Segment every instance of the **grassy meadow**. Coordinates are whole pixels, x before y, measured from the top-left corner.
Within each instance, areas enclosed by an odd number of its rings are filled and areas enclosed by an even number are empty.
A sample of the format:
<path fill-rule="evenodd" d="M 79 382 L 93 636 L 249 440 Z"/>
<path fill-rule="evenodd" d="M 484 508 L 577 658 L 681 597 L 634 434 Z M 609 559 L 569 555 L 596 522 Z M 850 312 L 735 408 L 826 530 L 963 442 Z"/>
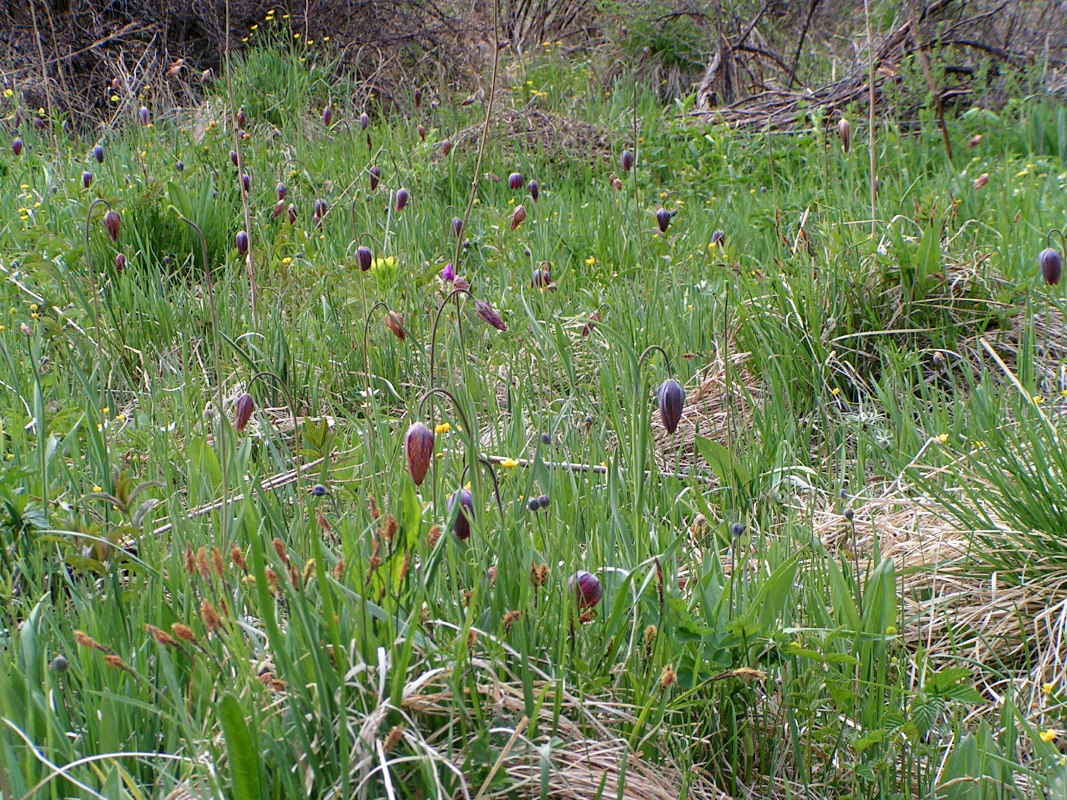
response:
<path fill-rule="evenodd" d="M 685 103 L 665 107 L 627 72 L 605 85 L 599 65 L 546 46 L 521 57 L 506 49 L 471 104 L 427 81 L 385 101 L 336 76 L 330 43 L 295 40 L 280 20 L 270 20 L 194 110 L 156 109 L 152 87 L 114 90 L 115 124 L 98 138 L 72 135 L 9 95 L 0 99 L 7 128 L 0 173 L 0 798 L 641 798 L 1042 798 L 1067 796 L 1067 499 L 1067 344 L 1060 287 L 1044 282 L 1037 258 L 1048 245 L 1062 252 L 1067 109 L 1041 97 L 950 114 L 951 162 L 933 114 L 866 127 L 866 108 L 851 109 L 848 151 L 833 118 L 815 110 L 792 132 L 738 133 L 687 118 Z M 671 379 L 685 388 L 683 411 L 665 390 Z"/>

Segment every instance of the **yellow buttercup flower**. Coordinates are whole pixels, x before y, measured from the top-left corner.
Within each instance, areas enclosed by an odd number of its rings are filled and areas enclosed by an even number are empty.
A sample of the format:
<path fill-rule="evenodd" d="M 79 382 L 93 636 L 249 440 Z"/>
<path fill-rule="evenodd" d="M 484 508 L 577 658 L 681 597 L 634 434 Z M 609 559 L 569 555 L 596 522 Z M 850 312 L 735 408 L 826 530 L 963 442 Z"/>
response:
<path fill-rule="evenodd" d="M 502 467 L 509 468 L 513 468 L 518 466 L 519 462 L 512 458 L 504 458 L 500 463 Z"/>
<path fill-rule="evenodd" d="M 1058 737 L 1058 733 L 1055 729 L 1049 728 L 1039 734 L 1042 741 L 1046 743 L 1050 743 L 1055 741 Z"/>
<path fill-rule="evenodd" d="M 435 434 L 446 434 L 451 431 L 451 426 L 449 422 L 445 422 L 438 424 L 435 428 Z"/>

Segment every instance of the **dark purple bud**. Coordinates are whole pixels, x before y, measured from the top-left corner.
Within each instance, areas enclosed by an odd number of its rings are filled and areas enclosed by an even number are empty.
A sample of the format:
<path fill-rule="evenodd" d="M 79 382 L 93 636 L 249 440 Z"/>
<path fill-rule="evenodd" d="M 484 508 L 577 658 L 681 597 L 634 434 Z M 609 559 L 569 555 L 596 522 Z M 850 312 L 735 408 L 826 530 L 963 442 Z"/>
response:
<path fill-rule="evenodd" d="M 325 200 L 319 199 L 314 203 L 314 214 L 318 219 L 324 218 L 328 211 L 328 206 Z"/>
<path fill-rule="evenodd" d="M 238 154 L 236 150 L 231 150 L 230 155 L 230 159 L 232 163 L 235 167 L 238 166 L 239 162 Z"/>
<path fill-rule="evenodd" d="M 37 129 L 43 129 L 47 127 L 47 122 L 45 118 L 40 116 L 34 117 L 34 124 Z"/>
<path fill-rule="evenodd" d="M 183 161 L 179 161 L 176 163 L 176 167 L 179 172 L 183 172 L 185 168 L 185 165 Z"/>
<path fill-rule="evenodd" d="M 546 493 L 537 497 L 540 508 L 546 508 L 550 503 L 550 498 Z"/>
<path fill-rule="evenodd" d="M 1053 286 L 1057 285 L 1060 281 L 1062 273 L 1062 260 L 1060 254 L 1054 248 L 1047 248 L 1039 255 L 1039 263 L 1043 278 L 1047 285 Z"/>
<path fill-rule="evenodd" d="M 276 186 L 276 194 L 279 200 L 284 200 L 287 196 L 287 186 L 283 183 L 279 182 Z"/>
<path fill-rule="evenodd" d="M 515 209 L 512 216 L 511 225 L 511 231 L 516 229 L 526 220 L 527 213 L 523 205 L 519 205 Z"/>
<path fill-rule="evenodd" d="M 424 125 L 419 124 L 417 130 L 420 140 L 425 141 L 427 131 Z"/>
<path fill-rule="evenodd" d="M 539 191 L 540 193 L 539 183 L 535 180 L 530 180 L 530 181 L 527 187 L 529 193 L 532 199 L 537 202 L 539 198 Z"/>
<path fill-rule="evenodd" d="M 685 403 L 685 392 L 681 385 L 675 380 L 669 379 L 662 384 L 658 392 L 658 404 L 662 422 L 668 433 L 674 433 L 678 426 Z"/>
<path fill-rule="evenodd" d="M 471 536 L 471 521 L 474 517 L 473 496 L 470 490 L 463 488 L 453 493 L 450 497 L 447 504 L 447 510 L 450 518 L 458 503 L 459 509 L 453 527 L 454 532 L 459 539 L 466 540 Z"/>
<path fill-rule="evenodd" d="M 252 397 L 249 393 L 244 393 L 236 400 L 236 416 L 235 427 L 238 432 L 242 432 L 245 430 L 254 410 L 254 402 Z"/>
<path fill-rule="evenodd" d="M 115 268 L 118 273 L 122 273 L 126 266 L 127 262 L 126 256 L 124 254 L 120 253 L 116 255 L 115 262 Z"/>
<path fill-rule="evenodd" d="M 110 237 L 113 242 L 118 240 L 121 224 L 121 217 L 118 211 L 110 210 L 105 215 L 104 220 L 104 224 Z"/>
<path fill-rule="evenodd" d="M 446 282 L 454 282 L 456 278 L 456 273 L 453 265 L 450 263 L 445 265 L 441 272 L 441 278 Z"/>
<path fill-rule="evenodd" d="M 583 570 L 578 570 L 571 578 L 569 582 L 570 589 L 575 594 L 579 607 L 583 609 L 590 609 L 594 607 L 600 602 L 602 595 L 602 588 L 599 579 L 590 572 Z"/>
<path fill-rule="evenodd" d="M 376 166 L 371 166 L 368 171 L 370 175 L 370 187 L 372 191 L 376 190 L 379 184 L 381 176 L 381 172 L 380 168 Z"/>
<path fill-rule="evenodd" d="M 15 156 L 19 156 L 22 154 L 24 147 L 24 141 L 20 138 L 15 138 L 12 142 L 12 150 Z"/>
<path fill-rule="evenodd" d="M 244 193 L 249 193 L 251 189 L 251 179 L 249 175 L 245 174 L 241 178 L 241 186 Z"/>
<path fill-rule="evenodd" d="M 433 460 L 435 436 L 434 432 L 422 422 L 415 422 L 409 428 L 405 437 L 405 446 L 408 470 L 417 486 L 421 486 Z"/>
<path fill-rule="evenodd" d="M 245 108 L 240 108 L 236 115 L 236 122 L 239 127 L 244 127 L 247 123 L 247 114 Z"/>
<path fill-rule="evenodd" d="M 453 144 L 450 140 L 445 140 L 441 146 L 441 152 L 442 156 L 447 157 L 452 150 Z"/>
<path fill-rule="evenodd" d="M 360 116 L 360 125 L 362 130 L 367 130 L 370 124 L 371 120 L 369 115 L 364 111 Z"/>
<path fill-rule="evenodd" d="M 410 194 L 406 188 L 400 188 L 396 197 L 396 209 L 398 212 L 403 210 L 407 205 L 410 199 Z"/>
<path fill-rule="evenodd" d="M 291 225 L 295 225 L 298 219 L 297 210 L 295 204 L 289 204 L 288 209 L 288 220 Z"/>
<path fill-rule="evenodd" d="M 98 162 L 103 164 L 105 155 L 104 154 L 104 147 L 98 144 L 94 147 L 93 151 L 93 155 Z"/>
<path fill-rule="evenodd" d="M 239 231 L 236 235 L 235 240 L 236 247 L 239 253 L 243 255 L 248 252 L 249 244 L 249 238 L 247 232 L 243 231 Z"/>
<path fill-rule="evenodd" d="M 475 304 L 476 312 L 485 322 L 501 331 L 506 331 L 507 327 L 499 313 L 483 300 L 476 299 Z"/>
<path fill-rule="evenodd" d="M 151 117 L 150 111 L 147 107 L 143 106 L 139 108 L 139 114 L 142 125 L 148 125 L 150 121 Z"/>
<path fill-rule="evenodd" d="M 540 509 L 540 505 L 538 497 L 531 497 L 527 502 L 527 507 L 528 511 L 532 512 L 536 512 Z"/>
<path fill-rule="evenodd" d="M 87 171 L 83 173 L 82 180 L 83 188 L 89 188 L 92 182 L 93 178 L 93 173 Z"/>
<path fill-rule="evenodd" d="M 331 125 L 333 117 L 332 107 L 327 106 L 323 109 L 322 116 L 324 125 L 329 126 Z"/>
<path fill-rule="evenodd" d="M 407 333 L 404 327 L 404 319 L 399 313 L 389 310 L 386 316 L 385 325 L 396 337 L 402 341 L 407 338 Z"/>
<path fill-rule="evenodd" d="M 420 108 L 422 103 L 422 99 L 423 95 L 421 89 L 417 88 L 414 91 L 414 104 L 416 109 Z"/>
<path fill-rule="evenodd" d="M 711 238 L 711 243 L 719 247 L 723 246 L 725 238 L 725 232 L 722 230 L 716 230 L 713 234 Z"/>
<path fill-rule="evenodd" d="M 517 190 L 523 187 L 524 179 L 521 173 L 514 172 L 509 175 L 508 181 L 510 189 Z"/>
<path fill-rule="evenodd" d="M 361 246 L 357 248 L 357 258 L 361 271 L 366 271 L 370 270 L 373 262 L 373 254 L 369 247 L 365 246 Z"/>
<path fill-rule="evenodd" d="M 659 230 L 664 233 L 666 232 L 674 215 L 673 213 L 661 207 L 655 214 Z"/>
<path fill-rule="evenodd" d="M 455 237 L 459 238 L 463 235 L 464 225 L 463 219 L 459 217 L 456 217 L 452 219 L 451 228 L 452 232 Z"/>
<path fill-rule="evenodd" d="M 284 212 L 286 208 L 286 204 L 285 200 L 278 200 L 272 212 L 272 218 L 276 218 Z"/>
<path fill-rule="evenodd" d="M 309 491 L 310 495 L 317 497 L 321 497 L 325 496 L 330 493 L 326 486 L 322 484 L 315 484 Z"/>
<path fill-rule="evenodd" d="M 620 162 L 621 167 L 624 172 L 628 172 L 633 168 L 635 161 L 635 157 L 633 152 L 625 149 L 621 155 Z"/>

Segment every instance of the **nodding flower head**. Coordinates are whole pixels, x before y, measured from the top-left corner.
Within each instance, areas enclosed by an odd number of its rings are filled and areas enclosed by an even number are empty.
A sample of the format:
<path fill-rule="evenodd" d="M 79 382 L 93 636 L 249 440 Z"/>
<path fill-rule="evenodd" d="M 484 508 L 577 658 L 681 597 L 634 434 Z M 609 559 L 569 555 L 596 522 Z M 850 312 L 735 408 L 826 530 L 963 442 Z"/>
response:
<path fill-rule="evenodd" d="M 400 188 L 397 193 L 396 198 L 396 209 L 398 212 L 403 210 L 408 204 L 410 200 L 410 192 L 405 188 Z"/>
<path fill-rule="evenodd" d="M 575 594 L 579 607 L 583 609 L 590 609 L 594 607 L 600 602 L 602 595 L 602 588 L 599 579 L 591 573 L 585 570 L 578 570 L 571 578 L 569 583 L 571 591 Z"/>
<path fill-rule="evenodd" d="M 664 233 L 667 231 L 675 212 L 671 212 L 664 208 L 660 208 L 655 215 L 660 232 Z"/>
<path fill-rule="evenodd" d="M 366 271 L 370 270 L 373 263 L 373 254 L 370 248 L 366 246 L 361 246 L 357 248 L 357 258 L 361 271 Z"/>
<path fill-rule="evenodd" d="M 139 114 L 142 125 L 146 126 L 150 123 L 151 117 L 150 111 L 147 107 L 143 106 L 139 108 Z"/>
<path fill-rule="evenodd" d="M 276 194 L 279 201 L 286 199 L 288 190 L 284 183 L 279 182 L 276 186 Z"/>
<path fill-rule="evenodd" d="M 254 410 L 254 402 L 252 396 L 248 393 L 244 393 L 236 400 L 236 418 L 235 427 L 238 432 L 242 432 L 245 430 Z"/>
<path fill-rule="evenodd" d="M 635 157 L 633 152 L 629 150 L 624 150 L 621 156 L 620 161 L 621 168 L 624 172 L 628 172 L 633 168 L 635 161 Z"/>
<path fill-rule="evenodd" d="M 456 273 L 452 263 L 448 263 L 441 271 L 441 277 L 444 282 L 454 282 L 456 279 Z"/>
<path fill-rule="evenodd" d="M 88 171 L 87 171 L 83 173 L 82 180 L 83 188 L 89 188 L 93 180 L 93 173 Z"/>
<path fill-rule="evenodd" d="M 422 422 L 415 422 L 409 428 L 405 437 L 405 446 L 408 469 L 416 485 L 422 485 L 433 459 L 435 438 L 434 432 Z"/>
<path fill-rule="evenodd" d="M 15 156 L 19 156 L 22 154 L 24 147 L 24 141 L 20 138 L 16 137 L 12 142 L 12 150 Z"/>
<path fill-rule="evenodd" d="M 373 166 L 369 168 L 368 172 L 370 176 L 370 187 L 372 191 L 376 190 L 379 184 L 381 176 L 381 172 L 380 168 L 376 166 Z"/>
<path fill-rule="evenodd" d="M 451 223 L 451 229 L 454 236 L 458 238 L 462 237 L 464 229 L 464 223 L 463 219 L 459 217 L 454 217 Z"/>
<path fill-rule="evenodd" d="M 448 500 L 447 510 L 450 517 L 458 504 L 459 508 L 453 527 L 454 532 L 459 539 L 466 540 L 471 536 L 471 521 L 474 517 L 473 495 L 471 491 L 465 488 L 461 488 L 453 493 Z"/>
<path fill-rule="evenodd" d="M 536 202 L 539 200 L 540 189 L 539 184 L 536 180 L 530 180 L 527 188 L 530 195 L 532 199 Z"/>
<path fill-rule="evenodd" d="M 93 152 L 94 157 L 98 163 L 103 163 L 105 159 L 105 153 L 103 145 L 98 144 L 94 147 Z"/>
<path fill-rule="evenodd" d="M 515 230 L 525 221 L 527 214 L 525 207 L 522 205 L 518 205 L 515 209 L 512 216 L 511 225 L 511 230 Z"/>
<path fill-rule="evenodd" d="M 235 240 L 236 248 L 240 254 L 244 255 L 248 252 L 249 246 L 249 237 L 246 231 L 239 231 L 236 235 Z"/>
<path fill-rule="evenodd" d="M 112 241 L 117 241 L 119 236 L 121 225 L 121 216 L 118 211 L 110 210 L 105 214 L 104 221 L 105 227 Z"/>
<path fill-rule="evenodd" d="M 510 189 L 516 190 L 522 188 L 524 181 L 522 174 L 518 172 L 514 172 L 509 175 L 508 181 Z"/>
<path fill-rule="evenodd" d="M 843 148 L 846 153 L 850 151 L 851 141 L 851 125 L 847 118 L 843 117 L 838 124 L 838 132 L 842 142 Z"/>
<path fill-rule="evenodd" d="M 407 333 L 404 327 L 404 321 L 402 315 L 394 311 L 389 310 L 386 316 L 385 325 L 396 337 L 402 341 L 407 338 Z"/>
<path fill-rule="evenodd" d="M 662 422 L 668 433 L 674 433 L 678 426 L 685 403 L 685 392 L 681 385 L 675 380 L 669 379 L 662 384 L 658 393 L 658 403 Z"/>
<path fill-rule="evenodd" d="M 363 112 L 360 116 L 360 125 L 362 130 L 366 130 L 369 126 L 371 121 L 369 114 Z"/>
<path fill-rule="evenodd" d="M 322 114 L 322 118 L 324 125 L 329 126 L 331 125 L 333 118 L 333 112 L 332 107 L 326 106 L 323 110 Z"/>
<path fill-rule="evenodd" d="M 1047 248 L 1039 255 L 1039 263 L 1043 279 L 1048 286 L 1056 286 L 1060 281 L 1062 273 L 1062 259 L 1058 251 L 1052 248 Z"/>
<path fill-rule="evenodd" d="M 476 312 L 485 322 L 501 331 L 506 331 L 507 327 L 499 313 L 483 300 L 476 299 L 475 304 Z"/>

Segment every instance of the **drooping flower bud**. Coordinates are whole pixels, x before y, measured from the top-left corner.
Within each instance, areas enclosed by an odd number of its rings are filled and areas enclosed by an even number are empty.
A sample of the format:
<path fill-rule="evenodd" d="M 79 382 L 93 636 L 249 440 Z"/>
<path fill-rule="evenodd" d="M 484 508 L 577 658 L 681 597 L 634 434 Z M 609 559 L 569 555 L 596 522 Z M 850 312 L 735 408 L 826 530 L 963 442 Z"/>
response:
<path fill-rule="evenodd" d="M 332 107 L 326 106 L 323 110 L 322 115 L 322 119 L 325 126 L 330 126 L 332 122 L 333 118 L 333 112 Z"/>
<path fill-rule="evenodd" d="M 288 220 L 291 225 L 295 225 L 298 220 L 298 215 L 297 210 L 295 204 L 290 203 L 288 207 Z"/>
<path fill-rule="evenodd" d="M 83 188 L 88 189 L 92 183 L 93 177 L 93 173 L 87 171 L 83 173 L 82 180 Z"/>
<path fill-rule="evenodd" d="M 443 157 L 447 157 L 451 151 L 453 147 L 453 143 L 449 140 L 445 140 L 441 145 L 441 154 Z"/>
<path fill-rule="evenodd" d="M 47 127 L 47 122 L 45 118 L 41 116 L 34 117 L 34 124 L 37 129 L 42 130 Z"/>
<path fill-rule="evenodd" d="M 598 577 L 585 570 L 579 570 L 570 578 L 569 585 L 577 600 L 579 607 L 583 609 L 590 609 L 594 607 L 600 602 L 602 595 L 602 587 Z"/>
<path fill-rule="evenodd" d="M 988 173 L 982 173 L 975 179 L 972 185 L 974 189 L 980 189 L 989 183 L 989 177 Z"/>
<path fill-rule="evenodd" d="M 414 104 L 416 109 L 421 107 L 423 95 L 421 89 L 417 88 L 414 91 Z"/>
<path fill-rule="evenodd" d="M 474 517 L 473 496 L 471 491 L 463 487 L 451 495 L 447 504 L 447 510 L 450 518 L 458 503 L 459 508 L 453 527 L 454 532 L 459 539 L 466 540 L 471 536 L 471 521 Z"/>
<path fill-rule="evenodd" d="M 511 230 L 515 230 L 526 220 L 527 213 L 523 205 L 519 205 L 514 210 L 511 221 Z"/>
<path fill-rule="evenodd" d="M 1062 273 L 1062 259 L 1058 251 L 1052 248 L 1047 248 L 1039 255 L 1039 263 L 1042 275 L 1044 280 L 1047 285 L 1053 286 L 1057 285 L 1060 281 Z"/>
<path fill-rule="evenodd" d="M 488 324 L 501 331 L 506 331 L 507 327 L 499 313 L 495 310 L 486 302 L 477 298 L 475 301 L 476 314 Z"/>
<path fill-rule="evenodd" d="M 850 152 L 851 140 L 851 125 L 847 118 L 842 117 L 838 124 L 838 132 L 842 142 L 843 148 L 846 153 Z"/>
<path fill-rule="evenodd" d="M 380 168 L 376 166 L 371 166 L 368 171 L 370 176 L 370 187 L 372 191 L 376 190 L 379 184 L 381 176 L 381 172 Z"/>
<path fill-rule="evenodd" d="M 236 235 L 235 240 L 236 247 L 239 253 L 243 255 L 248 252 L 249 244 L 249 238 L 247 232 L 243 231 L 239 231 Z"/>
<path fill-rule="evenodd" d="M 324 199 L 317 199 L 314 205 L 314 215 L 316 218 L 321 219 L 325 217 L 328 211 L 328 205 Z"/>
<path fill-rule="evenodd" d="M 142 105 L 139 110 L 139 114 L 142 125 L 147 126 L 150 122 L 151 116 L 150 112 L 148 108 Z"/>
<path fill-rule="evenodd" d="M 464 223 L 463 219 L 459 217 L 456 217 L 452 219 L 451 228 L 453 235 L 458 238 L 462 237 L 464 228 Z"/>
<path fill-rule="evenodd" d="M 236 414 L 235 427 L 238 432 L 242 432 L 245 430 L 254 410 L 254 402 L 252 396 L 248 393 L 244 393 L 236 400 Z"/>
<path fill-rule="evenodd" d="M 388 329 L 399 339 L 403 341 L 407 338 L 407 333 L 404 327 L 404 321 L 402 316 L 398 313 L 390 310 L 386 315 L 385 324 Z"/>
<path fill-rule="evenodd" d="M 417 486 L 421 486 L 433 460 L 435 436 L 434 432 L 422 422 L 415 422 L 409 428 L 405 437 L 405 446 L 408 470 Z"/>
<path fill-rule="evenodd" d="M 245 174 L 241 178 L 241 186 L 244 193 L 249 193 L 251 189 L 251 179 L 249 175 Z"/>
<path fill-rule="evenodd" d="M 239 127 L 244 127 L 247 122 L 247 115 L 246 111 L 243 107 L 236 113 L 236 122 Z"/>
<path fill-rule="evenodd" d="M 658 402 L 661 419 L 664 426 L 668 433 L 674 433 L 678 426 L 685 403 L 685 393 L 683 388 L 676 380 L 668 379 L 661 386 L 658 392 Z"/>
<path fill-rule="evenodd" d="M 94 147 L 93 151 L 93 155 L 98 162 L 103 164 L 105 156 L 104 147 L 99 144 Z"/>
<path fill-rule="evenodd" d="M 19 156 L 22 154 L 24 147 L 24 143 L 22 139 L 16 137 L 12 142 L 12 150 L 15 156 Z"/>
<path fill-rule="evenodd" d="M 127 259 L 125 255 L 121 253 L 116 255 L 115 262 L 115 268 L 118 273 L 122 273 L 125 268 L 127 263 Z"/>
<path fill-rule="evenodd" d="M 278 200 L 282 200 L 286 199 L 287 195 L 287 186 L 283 183 L 279 182 L 276 186 L 276 193 Z"/>
<path fill-rule="evenodd" d="M 406 188 L 402 188 L 398 190 L 396 197 L 396 209 L 398 212 L 403 210 L 407 206 L 410 199 L 410 194 Z"/>
<path fill-rule="evenodd" d="M 365 246 L 361 246 L 357 248 L 357 258 L 361 271 L 366 271 L 370 270 L 373 262 L 373 254 L 369 247 Z"/>
<path fill-rule="evenodd" d="M 121 224 L 121 217 L 118 211 L 110 210 L 105 214 L 104 221 L 105 227 L 110 237 L 113 242 L 118 240 Z"/>
<path fill-rule="evenodd" d="M 423 124 L 419 124 L 417 130 L 420 140 L 425 141 L 427 133 L 427 129 Z"/>
<path fill-rule="evenodd" d="M 285 211 L 286 207 L 286 203 L 284 199 L 280 199 L 276 203 L 272 212 L 272 218 L 276 218 L 281 215 Z"/>
<path fill-rule="evenodd" d="M 530 180 L 527 188 L 530 195 L 532 199 L 536 202 L 539 200 L 539 196 L 540 190 L 539 183 L 535 180 Z"/>
<path fill-rule="evenodd" d="M 239 158 L 238 154 L 236 150 L 230 150 L 230 159 L 232 163 L 235 167 L 239 165 Z"/>
<path fill-rule="evenodd" d="M 179 172 L 183 172 L 185 168 L 185 166 L 184 162 L 179 160 L 176 164 L 176 167 Z"/>
<path fill-rule="evenodd" d="M 516 190 L 521 189 L 524 183 L 524 179 L 521 173 L 514 172 L 509 175 L 508 181 L 510 189 Z"/>
<path fill-rule="evenodd" d="M 711 243 L 718 247 L 722 247 L 724 244 L 725 236 L 725 232 L 722 230 L 716 230 L 713 234 L 711 238 Z"/>
<path fill-rule="evenodd" d="M 549 267 L 545 266 L 534 270 L 531 282 L 531 287 L 536 288 L 550 288 L 552 284 L 552 279 Z"/>
<path fill-rule="evenodd" d="M 661 207 L 655 214 L 657 222 L 660 232 L 665 233 L 667 230 L 674 215 L 674 213 L 666 209 Z"/>
<path fill-rule="evenodd" d="M 456 273 L 452 263 L 447 263 L 441 272 L 441 277 L 444 282 L 454 282 L 456 279 Z"/>
<path fill-rule="evenodd" d="M 633 168 L 635 161 L 635 157 L 633 152 L 625 149 L 621 155 L 620 162 L 621 167 L 624 172 L 628 172 Z"/>
<path fill-rule="evenodd" d="M 370 124 L 371 120 L 369 114 L 363 112 L 360 116 L 360 124 L 362 130 L 367 130 Z"/>

